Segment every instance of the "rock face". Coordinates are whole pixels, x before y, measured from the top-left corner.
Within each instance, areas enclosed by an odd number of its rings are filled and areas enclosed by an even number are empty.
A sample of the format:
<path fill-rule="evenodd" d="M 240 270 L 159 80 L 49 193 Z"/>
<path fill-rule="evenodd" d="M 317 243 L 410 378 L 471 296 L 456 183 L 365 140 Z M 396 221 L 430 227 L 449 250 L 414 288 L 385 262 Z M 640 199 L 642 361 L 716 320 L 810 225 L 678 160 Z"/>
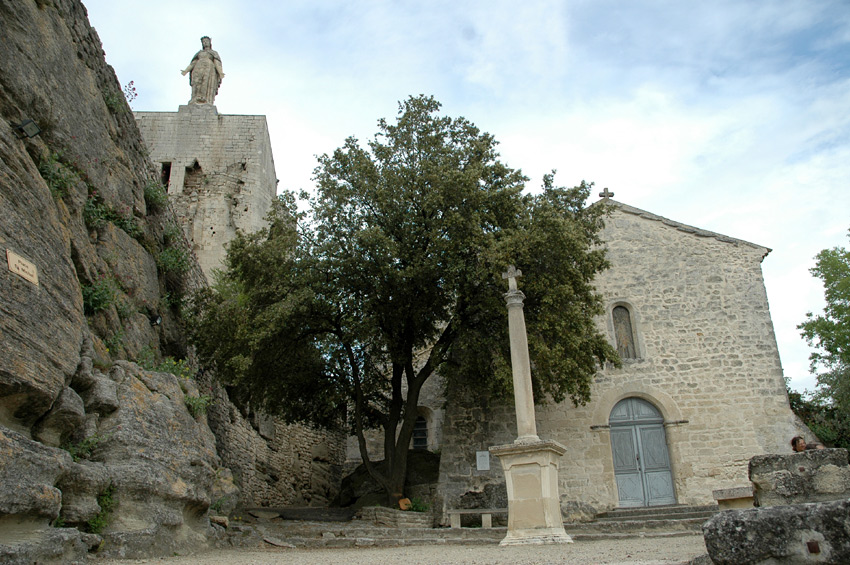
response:
<path fill-rule="evenodd" d="M 841 564 L 850 563 L 850 499 L 831 502 L 776 506 L 762 509 L 732 510 L 719 513 L 706 523 L 703 528 L 706 546 L 713 563 L 720 565 L 731 565 L 773 563 L 793 564 L 802 563 L 818 563 Z"/>
<path fill-rule="evenodd" d="M 145 194 L 159 174 L 145 156 L 144 145 L 114 72 L 105 62 L 100 42 L 79 0 L 0 1 L 0 203 L 0 440 L 0 560 L 4 563 L 63 562 L 80 561 L 90 549 L 115 557 L 162 555 L 208 544 L 211 537 L 206 515 L 214 488 L 233 495 L 233 484 L 215 479 L 227 476 L 216 453 L 215 438 L 201 415 L 196 420 L 187 409 L 186 398 L 201 396 L 194 382 L 165 373 L 152 373 L 122 359 L 186 353 L 172 297 L 204 279 L 184 240 L 167 236 L 169 226 L 177 224 L 166 203 L 152 204 Z M 175 279 L 161 260 L 167 249 L 186 260 L 190 271 Z M 24 139 L 15 127 L 28 118 L 42 128 L 39 136 Z"/>

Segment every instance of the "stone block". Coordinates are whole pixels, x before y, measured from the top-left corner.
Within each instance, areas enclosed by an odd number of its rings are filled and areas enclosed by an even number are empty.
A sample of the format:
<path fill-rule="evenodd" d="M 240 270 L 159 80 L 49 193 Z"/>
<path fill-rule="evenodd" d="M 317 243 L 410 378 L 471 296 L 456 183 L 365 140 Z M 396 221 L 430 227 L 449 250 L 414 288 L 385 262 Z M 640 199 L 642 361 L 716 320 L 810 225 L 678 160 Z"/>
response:
<path fill-rule="evenodd" d="M 754 505 L 759 506 L 769 506 L 843 499 L 850 497 L 850 466 L 847 449 L 822 449 L 789 454 L 775 454 L 752 457 L 749 464 L 749 474 L 754 490 Z"/>
<path fill-rule="evenodd" d="M 825 563 L 836 564 L 850 563 L 850 500 L 757 508 L 744 510 L 730 510 L 718 513 L 702 527 L 709 556 L 716 565 Z"/>

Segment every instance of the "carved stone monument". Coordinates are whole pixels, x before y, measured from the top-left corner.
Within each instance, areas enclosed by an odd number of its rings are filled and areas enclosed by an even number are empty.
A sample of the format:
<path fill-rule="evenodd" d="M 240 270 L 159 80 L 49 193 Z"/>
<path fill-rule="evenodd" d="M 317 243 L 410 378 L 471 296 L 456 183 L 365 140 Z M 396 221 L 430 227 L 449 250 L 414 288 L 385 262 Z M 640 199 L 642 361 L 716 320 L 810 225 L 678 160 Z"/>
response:
<path fill-rule="evenodd" d="M 192 88 L 192 95 L 189 104 L 213 104 L 221 82 L 224 77 L 221 60 L 219 54 L 211 48 L 211 40 L 207 35 L 201 38 L 202 50 L 196 53 L 187 68 L 180 72 L 183 76 L 190 72 L 190 84 Z"/>
<path fill-rule="evenodd" d="M 507 303 L 512 367 L 518 438 L 511 444 L 491 447 L 490 452 L 499 457 L 505 474 L 509 508 L 507 534 L 500 545 L 540 544 L 548 543 L 571 543 L 572 539 L 563 529 L 558 488 L 558 461 L 567 449 L 558 442 L 541 440 L 537 435 L 526 330 L 523 309 L 524 294 L 517 288 L 516 279 L 522 273 L 512 266 L 503 275 L 509 282 L 509 291 L 504 295 Z"/>

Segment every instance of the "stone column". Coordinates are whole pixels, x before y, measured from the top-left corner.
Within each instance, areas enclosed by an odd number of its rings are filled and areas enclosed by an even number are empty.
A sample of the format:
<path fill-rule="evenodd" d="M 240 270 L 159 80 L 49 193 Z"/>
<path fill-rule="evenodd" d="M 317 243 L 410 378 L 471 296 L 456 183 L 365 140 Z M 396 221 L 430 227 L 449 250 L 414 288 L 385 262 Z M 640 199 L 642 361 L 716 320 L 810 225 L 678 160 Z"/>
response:
<path fill-rule="evenodd" d="M 573 539 L 564 531 L 558 489 L 558 461 L 567 449 L 556 441 L 541 441 L 537 435 L 528 348 L 523 309 L 524 294 L 517 289 L 516 280 L 522 273 L 511 266 L 503 276 L 509 283 L 509 291 L 504 295 L 507 303 L 513 378 L 518 436 L 512 444 L 491 447 L 489 451 L 500 459 L 505 475 L 509 506 L 507 534 L 500 545 L 540 544 L 549 543 L 571 543 Z"/>

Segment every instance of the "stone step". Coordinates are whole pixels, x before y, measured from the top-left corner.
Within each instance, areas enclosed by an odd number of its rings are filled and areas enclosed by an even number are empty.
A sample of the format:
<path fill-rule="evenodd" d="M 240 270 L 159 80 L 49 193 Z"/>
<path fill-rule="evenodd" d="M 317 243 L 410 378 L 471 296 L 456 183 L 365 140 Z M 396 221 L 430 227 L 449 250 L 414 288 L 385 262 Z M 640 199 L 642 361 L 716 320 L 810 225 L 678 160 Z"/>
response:
<path fill-rule="evenodd" d="M 619 508 L 606 512 L 600 513 L 596 519 L 637 519 L 650 518 L 654 516 L 674 516 L 678 514 L 699 513 L 708 513 L 708 515 L 713 515 L 719 511 L 718 505 L 666 505 L 664 506 L 625 508 Z"/>
<path fill-rule="evenodd" d="M 611 533 L 616 532 L 638 534 L 654 531 L 674 532 L 681 531 L 701 532 L 702 525 L 711 517 L 702 516 L 693 518 L 677 519 L 627 520 L 615 520 L 591 522 L 571 525 L 565 523 L 565 528 L 569 531 L 574 531 L 584 533 Z"/>
<path fill-rule="evenodd" d="M 662 513 L 646 515 L 610 516 L 597 517 L 597 522 L 628 522 L 652 520 L 677 520 L 700 519 L 707 520 L 717 512 L 701 511 L 694 511 L 692 512 L 686 512 L 663 514 Z"/>

